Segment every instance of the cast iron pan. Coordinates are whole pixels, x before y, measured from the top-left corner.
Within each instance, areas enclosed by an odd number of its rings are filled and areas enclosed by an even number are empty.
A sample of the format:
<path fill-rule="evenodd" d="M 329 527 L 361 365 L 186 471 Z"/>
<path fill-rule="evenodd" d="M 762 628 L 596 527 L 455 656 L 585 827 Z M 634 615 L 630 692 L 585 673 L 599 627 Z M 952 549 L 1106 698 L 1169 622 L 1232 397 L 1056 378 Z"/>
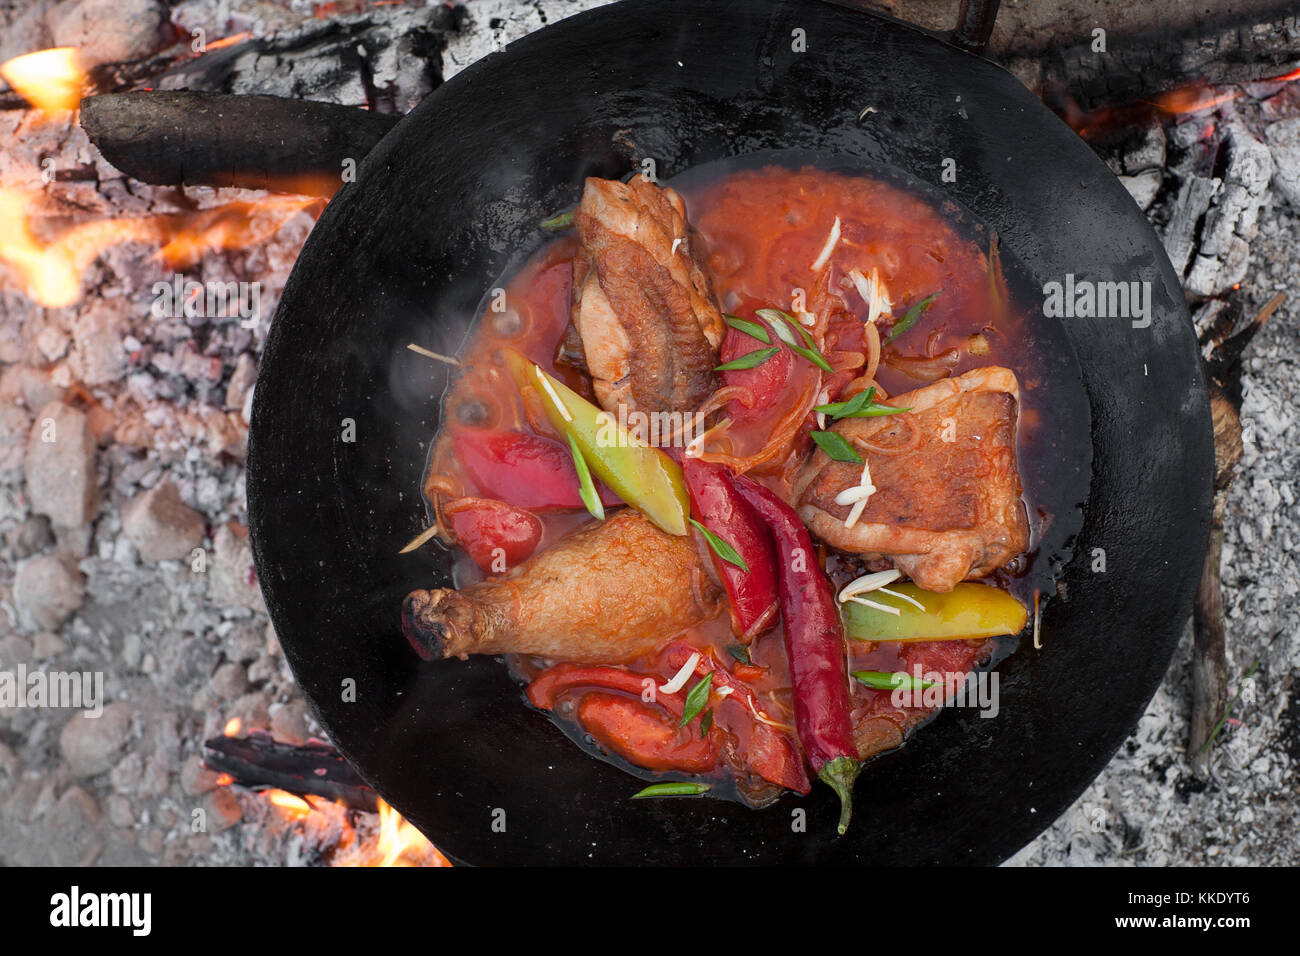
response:
<path fill-rule="evenodd" d="M 255 396 L 247 491 L 255 556 L 269 612 L 293 670 L 331 739 L 379 793 L 454 858 L 475 864 L 620 863 L 996 863 L 1038 834 L 1087 787 L 1134 725 L 1164 674 L 1186 617 L 1206 538 L 1211 485 L 1211 430 L 1195 342 L 1178 283 L 1155 236 L 1123 188 L 1077 137 L 1004 71 L 902 23 L 822 3 L 785 0 L 626 0 L 552 25 L 479 62 L 441 87 L 380 142 L 320 219 L 293 271 L 271 329 Z M 1151 281 L 1155 321 L 1145 330 L 1118 319 L 1067 320 L 1091 414 L 1092 478 L 1072 561 L 1060 571 L 1070 600 L 1051 600 L 1042 619 L 1043 650 L 1025 645 L 1001 667 L 1001 713 L 984 721 L 972 710 L 944 713 L 895 755 L 871 765 L 858 782 L 851 833 L 836 840 L 834 796 L 824 787 L 758 812 L 717 799 L 628 802 L 638 781 L 577 749 L 545 716 L 529 709 L 499 660 L 419 662 L 398 628 L 400 602 L 410 588 L 446 585 L 449 557 L 435 550 L 398 557 L 397 550 L 424 526 L 421 475 L 447 372 L 404 350 L 410 341 L 455 353 L 480 299 L 509 265 L 540 242 L 535 223 L 574 202 L 584 175 L 623 176 L 652 156 L 662 177 L 720 158 L 784 147 L 847 156 L 939 185 L 942 158 L 957 159 L 958 181 L 941 187 L 999 233 L 1004 247 L 1039 284 L 1066 276 Z M 807 807 L 807 832 L 792 832 L 792 810 Z M 1106 550 L 1106 573 L 1089 571 L 1095 548 Z M 806 31 L 807 52 L 791 51 L 794 29 Z"/>

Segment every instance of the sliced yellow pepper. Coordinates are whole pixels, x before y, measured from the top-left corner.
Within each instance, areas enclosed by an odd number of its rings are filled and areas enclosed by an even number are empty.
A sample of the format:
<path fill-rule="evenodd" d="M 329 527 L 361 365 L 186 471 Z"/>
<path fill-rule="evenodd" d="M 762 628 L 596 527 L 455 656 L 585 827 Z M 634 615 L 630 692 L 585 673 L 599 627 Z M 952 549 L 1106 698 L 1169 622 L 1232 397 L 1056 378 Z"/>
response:
<path fill-rule="evenodd" d="M 896 615 L 850 600 L 842 604 L 845 633 L 854 639 L 872 641 L 917 641 L 971 639 L 1018 634 L 1026 624 L 1028 612 L 1024 605 L 1002 589 L 971 582 L 962 582 L 946 593 L 927 592 L 910 583 L 891 585 L 889 589 L 914 600 L 924 607 L 924 612 L 910 602 L 876 591 L 868 592 L 857 596 L 877 603 L 899 608 L 900 614 Z"/>
<path fill-rule="evenodd" d="M 573 439 L 591 471 L 625 502 L 641 511 L 650 521 L 669 534 L 685 536 L 690 508 L 689 498 L 681 467 L 661 451 L 631 435 L 614 417 L 569 388 L 518 352 L 506 348 L 504 353 L 508 369 L 520 390 L 535 389 L 550 422 L 563 437 Z"/>

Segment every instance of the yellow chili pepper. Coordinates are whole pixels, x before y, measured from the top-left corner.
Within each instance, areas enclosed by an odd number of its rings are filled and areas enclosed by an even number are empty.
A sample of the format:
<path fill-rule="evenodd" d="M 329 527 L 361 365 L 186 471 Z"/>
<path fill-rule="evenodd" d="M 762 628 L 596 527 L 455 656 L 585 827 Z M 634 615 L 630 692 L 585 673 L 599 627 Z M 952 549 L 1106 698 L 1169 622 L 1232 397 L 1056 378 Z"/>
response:
<path fill-rule="evenodd" d="M 927 592 L 909 583 L 889 586 L 889 590 L 905 595 L 923 606 L 924 610 L 909 602 L 878 590 L 862 594 L 857 597 L 900 609 L 896 615 L 850 600 L 842 604 L 845 633 L 852 638 L 871 641 L 917 641 L 971 639 L 1017 634 L 1025 627 L 1028 611 L 1019 601 L 1001 589 L 972 582 L 962 582 L 946 593 Z"/>
<path fill-rule="evenodd" d="M 509 371 L 520 390 L 534 389 L 551 424 L 565 439 L 572 438 L 591 471 L 625 502 L 634 507 L 665 532 L 685 536 L 690 508 L 689 498 L 681 467 L 664 453 L 631 435 L 612 415 L 588 401 L 515 350 L 505 349 L 504 353 Z"/>

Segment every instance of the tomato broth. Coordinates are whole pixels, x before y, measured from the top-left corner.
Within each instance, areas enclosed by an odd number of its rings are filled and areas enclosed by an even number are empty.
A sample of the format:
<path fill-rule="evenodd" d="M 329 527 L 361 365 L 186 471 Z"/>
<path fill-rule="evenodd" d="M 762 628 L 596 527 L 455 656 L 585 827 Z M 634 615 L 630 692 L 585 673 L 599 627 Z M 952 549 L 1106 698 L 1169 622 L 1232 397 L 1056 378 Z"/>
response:
<path fill-rule="evenodd" d="M 671 184 L 681 192 L 723 311 L 749 318 L 757 308 L 830 312 L 824 335 L 826 356 L 860 351 L 869 308 L 859 280 L 873 276 L 887 291 L 891 309 L 879 325 L 887 334 L 913 306 L 934 295 L 911 327 L 883 345 L 876 381 L 884 397 L 927 385 L 926 375 L 955 375 L 980 366 L 1006 365 L 1020 380 L 1018 451 L 1031 529 L 1030 554 L 992 579 L 1027 604 L 1053 587 L 1053 573 L 1068 557 L 1087 488 L 1087 450 L 1075 436 L 1087 433 L 1086 411 L 1068 342 L 1023 305 L 1028 284 L 989 230 L 953 201 L 887 171 L 853 171 L 766 161 L 759 158 L 698 168 Z M 569 317 L 575 237 L 563 234 L 546 242 L 485 301 L 475 334 L 460 358 L 461 372 L 446 396 L 443 420 L 447 425 L 555 434 L 526 407 L 499 356 L 503 347 L 515 348 L 588 399 L 594 399 L 588 378 L 560 360 Z M 719 669 L 739 669 L 758 700 L 766 724 L 795 732 L 789 676 L 780 625 L 757 637 L 742 655 L 723 603 L 713 618 L 678 638 L 710 655 Z M 850 641 L 850 670 L 962 671 L 992 666 L 1016 648 L 1017 637 L 990 640 L 899 643 Z M 894 706 L 889 693 L 854 683 L 852 699 L 862 748 L 879 753 L 899 745 L 935 708 Z M 425 493 L 434 511 L 440 489 L 477 494 L 455 456 L 449 428 L 444 428 L 431 451 Z M 713 773 L 714 793 L 760 806 L 779 796 L 780 788 L 752 777 Z M 551 715 L 580 746 L 646 780 L 661 777 L 601 748 L 574 720 L 572 699 Z M 809 451 L 806 439 L 785 458 L 756 467 L 753 475 L 776 490 L 784 490 Z M 584 510 L 540 512 L 545 548 L 589 519 Z M 831 555 L 826 568 L 837 588 L 862 570 L 856 562 Z M 533 658 L 511 658 L 511 671 L 523 681 L 534 679 L 549 663 Z M 483 576 L 472 561 L 460 560 L 455 570 L 458 588 Z M 629 665 L 632 670 L 667 679 L 662 660 L 646 658 Z M 823 269 L 813 268 L 834 237 L 833 250 Z M 740 752 L 748 745 L 743 738 L 731 742 Z M 629 581 L 629 589 L 654 584 Z"/>

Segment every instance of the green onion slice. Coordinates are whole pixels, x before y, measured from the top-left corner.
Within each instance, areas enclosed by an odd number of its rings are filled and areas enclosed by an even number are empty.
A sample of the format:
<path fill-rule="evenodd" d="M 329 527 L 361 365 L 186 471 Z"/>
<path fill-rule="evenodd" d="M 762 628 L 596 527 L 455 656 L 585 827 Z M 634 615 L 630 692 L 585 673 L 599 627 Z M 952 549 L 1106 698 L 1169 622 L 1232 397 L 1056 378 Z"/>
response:
<path fill-rule="evenodd" d="M 715 367 L 715 371 L 740 370 L 751 369 L 765 362 L 780 351 L 779 347 L 773 346 L 768 348 L 756 350 L 741 356 L 734 360 Z"/>
<path fill-rule="evenodd" d="M 734 315 L 723 314 L 724 321 L 727 325 L 764 343 L 770 345 L 771 338 L 767 330 L 761 324 L 744 319 Z"/>
<path fill-rule="evenodd" d="M 697 715 L 703 710 L 708 700 L 713 676 L 712 670 L 705 677 L 695 684 L 687 694 L 684 711 L 678 727 L 685 727 Z"/>
<path fill-rule="evenodd" d="M 556 232 L 566 230 L 573 227 L 575 213 L 574 209 L 545 220 L 540 223 L 540 227 L 547 231 Z"/>
<path fill-rule="evenodd" d="M 834 371 L 817 347 L 816 342 L 795 318 L 779 309 L 766 308 L 757 310 L 755 314 L 769 321 L 778 337 L 790 347 L 796 354 L 800 355 L 827 373 Z M 797 331 L 805 344 L 800 345 L 792 330 Z"/>
<path fill-rule="evenodd" d="M 753 663 L 749 653 L 748 648 L 740 644 L 728 645 L 726 649 L 729 655 L 738 662 L 743 664 L 750 665 Z"/>
<path fill-rule="evenodd" d="M 856 450 L 839 434 L 831 431 L 811 431 L 811 436 L 821 449 L 834 461 L 861 463 L 863 460 Z"/>
<path fill-rule="evenodd" d="M 601 521 L 606 517 L 603 505 L 597 492 L 587 464 L 572 434 L 569 434 L 568 440 L 571 453 L 579 480 L 580 490 L 580 497 L 590 514 Z"/>
<path fill-rule="evenodd" d="M 942 290 L 938 290 L 912 306 L 905 314 L 902 320 L 895 324 L 885 341 L 886 345 L 910 329 L 917 321 L 922 313 L 929 309 L 935 299 Z"/>
<path fill-rule="evenodd" d="M 748 573 L 750 569 L 732 545 L 706 528 L 703 524 L 692 518 L 688 518 L 691 524 L 699 530 L 715 553 L 723 560 L 736 566 Z"/>
<path fill-rule="evenodd" d="M 865 685 L 874 689 L 890 690 L 901 687 L 905 689 L 916 690 L 924 689 L 936 685 L 933 681 L 919 681 L 913 676 L 903 672 L 858 671 L 851 672 L 852 676 Z"/>
<path fill-rule="evenodd" d="M 668 796 L 693 796 L 702 794 L 711 789 L 712 784 L 684 782 L 670 782 L 650 785 L 633 795 L 630 799 L 638 799 Z"/>
<path fill-rule="evenodd" d="M 836 420 L 849 417 L 876 417 L 902 413 L 910 410 L 910 407 L 895 407 L 882 405 L 874 402 L 876 388 L 872 386 L 854 396 L 847 401 L 816 406 L 814 410 L 827 415 Z"/>

